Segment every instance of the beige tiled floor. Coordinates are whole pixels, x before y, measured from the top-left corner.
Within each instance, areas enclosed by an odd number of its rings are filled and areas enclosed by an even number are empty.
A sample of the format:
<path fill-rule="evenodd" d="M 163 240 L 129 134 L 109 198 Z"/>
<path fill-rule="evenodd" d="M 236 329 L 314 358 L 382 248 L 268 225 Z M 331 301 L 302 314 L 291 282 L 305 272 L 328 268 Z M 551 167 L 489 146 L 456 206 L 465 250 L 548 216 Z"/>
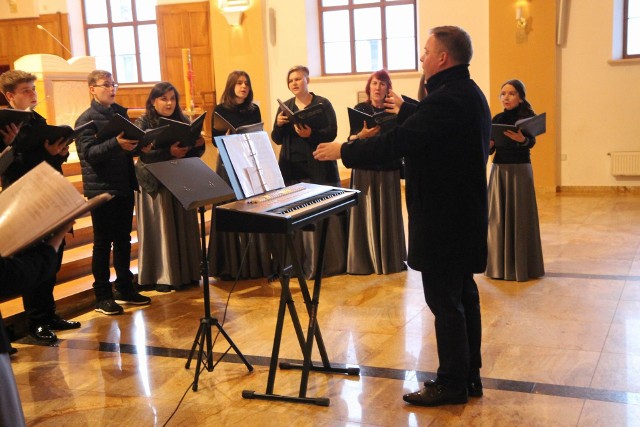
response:
<path fill-rule="evenodd" d="M 169 294 L 148 293 L 154 298 L 150 307 L 128 309 L 123 316 L 109 317 L 90 311 L 77 317 L 84 326 L 79 330 L 59 333 L 61 340 L 55 348 L 18 343 L 13 365 L 29 425 L 163 425 L 178 406 L 168 425 L 335 426 L 474 425 L 495 426 L 609 426 L 640 425 L 640 197 L 636 194 L 551 194 L 538 196 L 547 277 L 524 283 L 495 281 L 476 275 L 482 298 L 485 396 L 466 405 L 435 408 L 419 408 L 406 405 L 400 395 L 419 388 L 419 382 L 433 373 L 437 367 L 432 315 L 425 306 L 419 274 L 413 271 L 386 276 L 343 276 L 324 279 L 318 318 L 330 360 L 340 365 L 361 365 L 361 377 L 311 372 L 307 395 L 331 398 L 329 407 L 241 398 L 243 389 L 265 392 L 280 286 L 261 280 L 240 282 L 231 295 L 224 328 L 255 367 L 253 373 L 231 356 L 217 366 L 213 372 L 202 371 L 197 392 L 191 390 L 196 362 L 185 370 L 185 355 L 189 352 L 203 312 L 203 290 L 196 288 Z M 277 370 L 275 394 L 298 395 L 300 371 Z M 290 319 L 286 319 L 280 357 L 300 360 L 301 354 Z M 231 284 L 226 282 L 211 286 L 212 314 L 221 320 Z M 305 332 L 307 319 L 296 284 L 292 290 Z M 221 337 L 213 348 L 217 356 L 228 348 Z"/>

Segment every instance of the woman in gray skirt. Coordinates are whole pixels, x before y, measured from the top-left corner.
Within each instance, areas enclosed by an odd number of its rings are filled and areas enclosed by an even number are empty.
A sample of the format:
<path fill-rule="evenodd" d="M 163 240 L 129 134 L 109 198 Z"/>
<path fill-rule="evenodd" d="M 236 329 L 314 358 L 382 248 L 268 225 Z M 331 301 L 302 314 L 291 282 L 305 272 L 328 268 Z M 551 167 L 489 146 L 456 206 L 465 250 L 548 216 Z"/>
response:
<path fill-rule="evenodd" d="M 369 169 L 352 169 L 351 187 L 361 191 L 359 204 L 350 210 L 347 262 L 347 274 L 390 274 L 406 270 L 405 262 L 407 255 L 402 214 L 400 181 L 402 161 L 398 159 Z M 365 87 L 367 100 L 356 105 L 354 109 L 370 115 L 380 114 L 385 122 L 369 129 L 365 122 L 352 125 L 349 140 L 365 139 L 391 129 L 396 121 L 393 115 L 385 115 L 384 101 L 392 87 L 391 78 L 384 68 L 371 74 Z"/>
<path fill-rule="evenodd" d="M 203 138 L 199 138 L 193 147 L 182 147 L 178 141 L 167 147 L 155 147 L 147 153 L 142 152 L 136 165 L 136 173 L 141 190 L 136 193 L 136 207 L 137 229 L 139 243 L 138 260 L 139 277 L 138 282 L 143 288 L 153 286 L 157 291 L 166 292 L 199 283 L 201 251 L 197 214 L 195 210 L 187 211 L 169 191 L 145 168 L 145 164 L 187 157 L 201 157 L 205 150 Z M 134 123 L 143 130 L 159 127 L 161 117 L 183 122 L 190 123 L 179 107 L 179 94 L 173 85 L 167 82 L 160 82 L 153 87 L 147 100 L 145 113 Z"/>
<path fill-rule="evenodd" d="M 491 153 L 495 152 L 488 187 L 489 209 L 488 244 L 488 260 L 485 275 L 491 278 L 498 279 L 522 281 L 543 276 L 544 268 L 535 191 L 529 150 L 535 145 L 535 137 L 525 136 L 518 128 L 517 132 L 508 130 L 503 133 L 509 138 L 506 143 L 496 146 L 495 141 L 491 139 Z M 526 98 L 525 84 L 518 80 L 508 80 L 501 88 L 500 97 L 504 110 L 493 118 L 492 123 L 512 125 L 518 120 L 536 115 Z"/>

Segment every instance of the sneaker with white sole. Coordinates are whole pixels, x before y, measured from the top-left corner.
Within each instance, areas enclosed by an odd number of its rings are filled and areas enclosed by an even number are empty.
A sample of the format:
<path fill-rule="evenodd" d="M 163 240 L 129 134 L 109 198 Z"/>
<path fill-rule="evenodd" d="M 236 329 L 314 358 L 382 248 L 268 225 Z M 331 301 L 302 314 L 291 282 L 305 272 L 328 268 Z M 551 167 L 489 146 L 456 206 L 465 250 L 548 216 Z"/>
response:
<path fill-rule="evenodd" d="M 115 315 L 123 313 L 124 309 L 113 300 L 115 299 L 103 299 L 105 300 L 100 300 L 96 302 L 95 311 L 100 312 L 107 315 Z"/>

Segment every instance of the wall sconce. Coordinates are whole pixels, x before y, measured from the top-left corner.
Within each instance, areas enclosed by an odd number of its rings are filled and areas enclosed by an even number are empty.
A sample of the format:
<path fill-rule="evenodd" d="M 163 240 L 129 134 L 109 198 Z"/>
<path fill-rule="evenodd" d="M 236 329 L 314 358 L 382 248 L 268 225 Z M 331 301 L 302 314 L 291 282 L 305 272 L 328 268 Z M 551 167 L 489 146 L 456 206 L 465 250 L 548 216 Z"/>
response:
<path fill-rule="evenodd" d="M 527 35 L 530 30 L 530 21 L 531 17 L 529 15 L 529 0 L 518 0 L 516 3 L 515 15 L 516 29 L 516 40 L 520 43 L 526 41 Z"/>
<path fill-rule="evenodd" d="M 518 28 L 526 28 L 527 22 L 525 18 L 523 16 L 523 10 L 522 6 L 517 6 L 516 9 L 516 24 Z"/>
<path fill-rule="evenodd" d="M 221 12 L 226 19 L 229 25 L 234 26 L 239 26 L 241 22 L 244 13 L 250 6 L 250 0 L 218 0 L 218 6 Z"/>

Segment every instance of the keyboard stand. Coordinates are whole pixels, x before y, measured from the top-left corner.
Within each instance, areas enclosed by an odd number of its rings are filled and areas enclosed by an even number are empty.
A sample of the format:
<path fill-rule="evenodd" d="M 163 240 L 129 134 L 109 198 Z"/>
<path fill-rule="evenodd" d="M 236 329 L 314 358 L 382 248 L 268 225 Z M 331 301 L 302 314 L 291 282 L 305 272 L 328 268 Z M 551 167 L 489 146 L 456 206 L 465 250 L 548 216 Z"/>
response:
<path fill-rule="evenodd" d="M 324 397 L 307 397 L 307 390 L 309 371 L 317 371 L 331 373 L 338 373 L 356 376 L 360 373 L 359 368 L 337 368 L 331 366 L 317 320 L 323 265 L 329 219 L 327 216 L 321 223 L 321 235 L 317 263 L 315 283 L 312 297 L 305 279 L 301 263 L 296 253 L 293 240 L 293 232 L 287 233 L 285 239 L 284 252 L 281 257 L 283 266 L 280 276 L 280 280 L 282 289 L 280 299 L 266 391 L 263 395 L 251 390 L 243 390 L 242 397 L 248 399 L 254 399 L 273 400 L 329 406 L 331 399 Z M 288 308 L 303 356 L 303 364 L 282 362 L 278 365 L 282 369 L 302 369 L 299 392 L 298 396 L 291 396 L 274 394 L 274 386 L 286 309 Z M 309 319 L 306 338 L 303 331 L 293 300 L 289 284 L 293 269 L 297 277 Z M 315 365 L 311 359 L 315 340 L 322 360 L 322 365 Z M 293 265 L 287 264 L 287 253 L 291 254 Z"/>

